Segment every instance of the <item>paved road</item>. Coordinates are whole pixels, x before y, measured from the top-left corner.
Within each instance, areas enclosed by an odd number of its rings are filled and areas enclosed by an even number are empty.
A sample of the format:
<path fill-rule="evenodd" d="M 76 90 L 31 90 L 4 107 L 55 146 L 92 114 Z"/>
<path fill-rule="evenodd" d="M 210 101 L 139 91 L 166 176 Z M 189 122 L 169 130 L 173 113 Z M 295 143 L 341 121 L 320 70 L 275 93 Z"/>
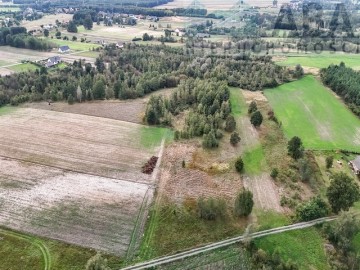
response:
<path fill-rule="evenodd" d="M 240 236 L 210 244 L 202 247 L 196 248 L 176 254 L 155 259 L 127 267 L 121 269 L 124 270 L 136 270 L 145 269 L 169 263 L 180 260 L 197 255 L 202 253 L 211 251 L 220 248 L 228 246 L 245 240 L 251 238 L 258 238 L 274 234 L 277 234 L 289 231 L 307 228 L 319 224 L 335 220 L 338 217 L 329 217 L 327 218 L 323 218 L 307 222 L 296 223 L 296 224 L 285 226 L 272 229 Z"/>

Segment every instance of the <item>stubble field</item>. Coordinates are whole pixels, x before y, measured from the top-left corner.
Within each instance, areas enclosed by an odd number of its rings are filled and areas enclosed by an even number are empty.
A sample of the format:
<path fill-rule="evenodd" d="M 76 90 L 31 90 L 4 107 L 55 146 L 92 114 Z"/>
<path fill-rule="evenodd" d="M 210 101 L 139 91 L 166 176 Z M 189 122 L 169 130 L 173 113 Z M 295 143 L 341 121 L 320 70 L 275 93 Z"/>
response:
<path fill-rule="evenodd" d="M 141 166 L 153 155 L 159 155 L 162 138 L 167 130 L 145 127 L 137 124 L 96 117 L 26 108 L 11 109 L 4 108 L 0 110 L 0 126 L 2 131 L 0 135 L 0 225 L 19 230 L 118 255 L 125 255 L 134 235 L 136 225 L 144 212 L 144 208 L 151 200 L 153 192 L 151 187 L 155 180 L 152 176 L 141 173 Z"/>

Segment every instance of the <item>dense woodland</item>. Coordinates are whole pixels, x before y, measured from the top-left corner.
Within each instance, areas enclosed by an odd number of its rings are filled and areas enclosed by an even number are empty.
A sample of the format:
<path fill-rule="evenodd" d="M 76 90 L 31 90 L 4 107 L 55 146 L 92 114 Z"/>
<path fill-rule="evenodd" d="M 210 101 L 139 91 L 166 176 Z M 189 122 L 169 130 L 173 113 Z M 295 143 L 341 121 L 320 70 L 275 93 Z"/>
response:
<path fill-rule="evenodd" d="M 32 72 L 14 74 L 0 78 L 0 105 L 10 103 L 14 104 L 27 101 L 50 100 L 54 101 L 67 100 L 70 96 L 78 100 L 107 99 L 117 98 L 124 99 L 141 97 L 151 92 L 164 88 L 177 86 L 181 80 L 188 78 L 211 79 L 219 81 L 226 81 L 229 86 L 238 86 L 252 90 L 259 90 L 266 86 L 274 86 L 291 78 L 286 68 L 277 66 L 271 62 L 270 57 L 252 57 L 245 55 L 232 57 L 214 56 L 196 56 L 181 48 L 172 48 L 164 46 L 152 47 L 129 44 L 123 50 L 112 47 L 105 49 L 102 55 L 95 61 L 95 67 L 76 61 L 65 69 L 48 72 L 45 68 Z M 81 94 L 76 89 L 81 88 Z"/>
<path fill-rule="evenodd" d="M 328 86 L 337 94 L 344 100 L 349 107 L 356 115 L 360 116 L 360 91 L 359 87 L 360 83 L 360 76 L 359 72 L 345 66 L 342 62 L 340 65 L 331 65 L 327 68 L 321 70 L 321 77 L 324 84 Z"/>

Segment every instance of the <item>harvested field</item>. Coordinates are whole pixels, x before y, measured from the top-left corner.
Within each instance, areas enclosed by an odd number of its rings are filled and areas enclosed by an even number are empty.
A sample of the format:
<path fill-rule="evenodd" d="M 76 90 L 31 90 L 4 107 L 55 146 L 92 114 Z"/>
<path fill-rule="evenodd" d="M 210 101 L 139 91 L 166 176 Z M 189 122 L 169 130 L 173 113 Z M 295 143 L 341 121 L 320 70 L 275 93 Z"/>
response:
<path fill-rule="evenodd" d="M 166 148 L 163 157 L 162 167 L 160 173 L 160 193 L 173 201 L 173 202 L 181 204 L 186 198 L 213 197 L 219 197 L 231 200 L 234 199 L 237 193 L 242 187 L 242 182 L 240 177 L 237 173 L 227 172 L 229 168 L 227 164 L 224 164 L 224 173 L 214 175 L 210 173 L 210 174 L 197 168 L 182 168 L 182 162 L 184 159 L 188 166 L 192 166 L 191 164 L 197 149 L 195 145 L 189 143 L 185 144 L 181 143 L 174 143 Z M 221 164 L 219 163 L 218 162 L 220 170 Z"/>
<path fill-rule="evenodd" d="M 58 169 L 0 157 L 0 225 L 15 229 L 59 240 L 78 245 L 92 248 L 117 255 L 124 255 L 130 242 L 131 235 L 135 225 L 138 214 L 145 196 L 152 196 L 152 192 L 147 185 L 125 181 L 74 173 Z"/>
<path fill-rule="evenodd" d="M 136 123 L 142 123 L 142 119 L 144 115 L 146 107 L 147 102 L 150 96 L 150 95 L 143 97 L 138 99 L 122 101 L 123 100 L 116 100 L 94 101 L 90 102 L 76 103 L 70 106 L 68 103 L 60 102 L 53 103 L 49 106 L 48 102 L 31 103 L 27 103 L 23 105 L 23 107 L 30 108 L 62 112 L 94 116 L 129 122 Z M 153 92 L 151 95 L 159 95 L 170 96 L 174 88 L 169 88 Z"/>
<path fill-rule="evenodd" d="M 58 20 L 61 22 L 67 22 L 71 20 L 72 20 L 73 15 L 72 14 L 68 14 L 60 13 L 61 14 L 51 15 L 47 15 L 38 20 L 29 21 L 25 20 L 22 22 L 21 26 L 26 27 L 28 31 L 30 30 L 42 28 L 39 26 L 43 25 L 46 25 L 51 24 L 55 25 L 56 20 Z"/>
<path fill-rule="evenodd" d="M 150 177 L 141 173 L 141 167 L 151 156 L 157 154 L 165 129 L 151 128 L 131 123 L 102 118 L 73 114 L 26 108 L 22 108 L 0 117 L 0 126 L 2 131 L 0 135 L 0 156 L 8 157 L 21 160 L 50 166 L 82 173 L 94 174 L 100 176 L 145 183 L 149 183 Z"/>
<path fill-rule="evenodd" d="M 15 229 L 122 256 L 127 252 L 129 246 L 136 250 L 142 232 L 144 219 L 147 215 L 147 208 L 153 197 L 153 190 L 151 186 L 155 183 L 157 176 L 155 172 L 151 175 L 141 173 L 141 167 L 153 156 L 160 156 L 167 129 L 152 128 L 132 123 L 97 117 L 28 108 L 3 107 L 0 111 L 0 127 L 2 131 L 0 135 L 0 225 Z"/>

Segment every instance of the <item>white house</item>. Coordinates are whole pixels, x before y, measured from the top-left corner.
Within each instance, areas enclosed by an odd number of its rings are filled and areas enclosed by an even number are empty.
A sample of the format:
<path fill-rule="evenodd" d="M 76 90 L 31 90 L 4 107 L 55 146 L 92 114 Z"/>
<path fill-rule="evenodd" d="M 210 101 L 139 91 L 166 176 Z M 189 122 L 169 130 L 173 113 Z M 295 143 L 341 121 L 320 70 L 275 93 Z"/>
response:
<path fill-rule="evenodd" d="M 69 46 L 65 45 L 63 46 L 59 46 L 61 47 L 57 50 L 61 53 L 66 53 L 70 51 L 70 50 Z"/>

